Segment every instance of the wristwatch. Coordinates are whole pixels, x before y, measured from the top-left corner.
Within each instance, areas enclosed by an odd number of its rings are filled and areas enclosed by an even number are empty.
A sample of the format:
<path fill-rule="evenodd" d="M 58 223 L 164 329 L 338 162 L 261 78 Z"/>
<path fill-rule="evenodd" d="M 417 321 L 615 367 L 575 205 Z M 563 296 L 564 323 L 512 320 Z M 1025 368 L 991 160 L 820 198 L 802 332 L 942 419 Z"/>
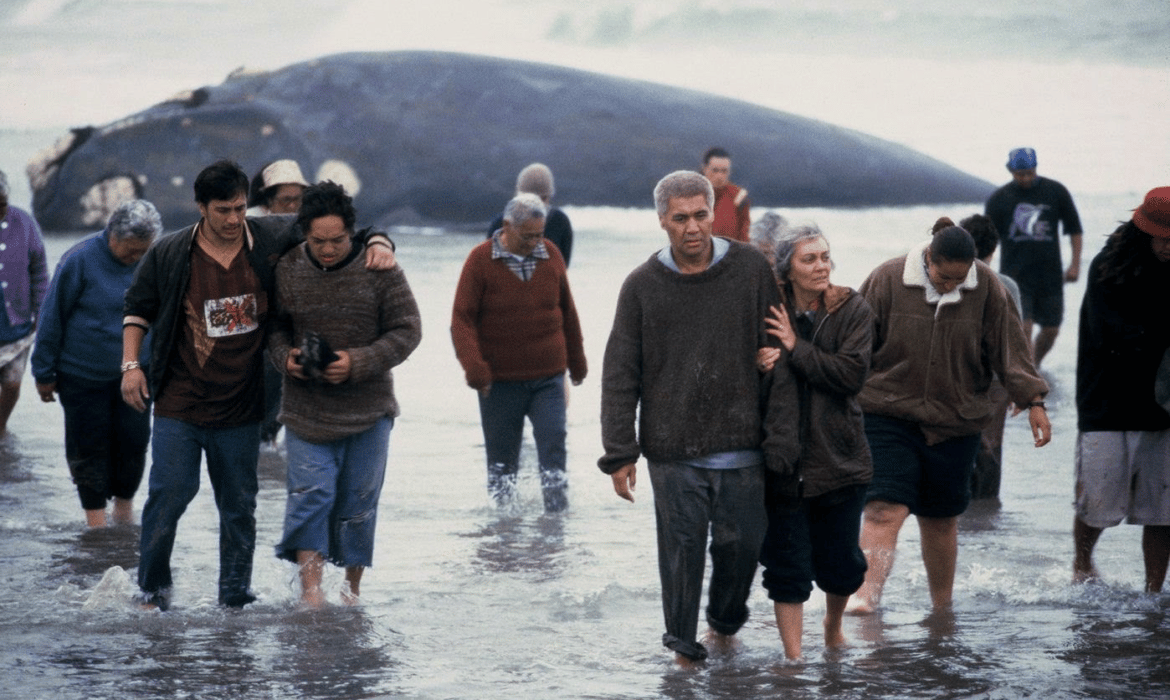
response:
<path fill-rule="evenodd" d="M 130 370 L 140 368 L 140 363 L 137 361 L 129 361 L 121 363 L 121 371 L 123 374 Z"/>

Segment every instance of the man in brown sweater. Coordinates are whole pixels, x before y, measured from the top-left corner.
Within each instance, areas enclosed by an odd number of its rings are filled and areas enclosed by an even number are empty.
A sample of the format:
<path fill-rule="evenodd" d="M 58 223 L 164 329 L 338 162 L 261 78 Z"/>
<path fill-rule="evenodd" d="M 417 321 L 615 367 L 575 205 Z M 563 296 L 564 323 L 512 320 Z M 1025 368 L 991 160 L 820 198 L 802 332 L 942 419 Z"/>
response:
<path fill-rule="evenodd" d="M 454 350 L 465 372 L 468 385 L 478 391 L 487 460 L 488 491 L 500 507 L 514 503 L 524 418 L 531 420 L 538 455 L 545 511 L 558 512 L 567 508 L 565 387 L 564 374 L 567 369 L 574 385 L 582 383 L 587 371 L 580 324 L 569 286 L 565 265 L 558 250 L 542 241 L 547 208 L 537 195 L 523 193 L 510 200 L 505 209 L 502 229 L 472 250 L 467 258 L 456 290 L 451 327 Z"/>

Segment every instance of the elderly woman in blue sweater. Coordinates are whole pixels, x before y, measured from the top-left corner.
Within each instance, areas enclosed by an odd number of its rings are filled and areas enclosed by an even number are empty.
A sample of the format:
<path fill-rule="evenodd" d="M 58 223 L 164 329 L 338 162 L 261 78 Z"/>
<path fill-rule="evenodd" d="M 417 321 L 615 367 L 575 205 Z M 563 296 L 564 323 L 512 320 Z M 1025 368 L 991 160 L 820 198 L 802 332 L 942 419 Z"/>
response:
<path fill-rule="evenodd" d="M 143 475 L 150 432 L 149 413 L 136 411 L 121 399 L 121 378 L 123 298 L 143 255 L 163 227 L 156 207 L 146 200 L 129 200 L 115 209 L 105 229 L 82 240 L 62 255 L 40 313 L 31 367 L 40 399 L 50 403 L 59 395 L 65 418 L 66 459 L 90 528 L 107 525 L 106 504 L 113 499 L 113 519 L 118 524 L 132 521 L 132 500 Z"/>

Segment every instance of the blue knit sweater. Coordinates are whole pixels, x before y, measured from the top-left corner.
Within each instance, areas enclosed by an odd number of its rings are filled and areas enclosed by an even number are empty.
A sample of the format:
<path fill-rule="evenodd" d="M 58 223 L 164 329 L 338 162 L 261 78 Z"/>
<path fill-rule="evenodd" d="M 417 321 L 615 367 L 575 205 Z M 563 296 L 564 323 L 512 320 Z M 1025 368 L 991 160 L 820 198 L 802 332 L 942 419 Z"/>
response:
<path fill-rule="evenodd" d="M 35 348 L 31 359 L 33 376 L 38 383 L 56 383 L 58 373 L 99 381 L 112 381 L 121 377 L 122 331 L 124 295 L 134 276 L 137 265 L 127 266 L 114 257 L 108 246 L 108 232 L 102 231 L 87 237 L 73 246 L 61 257 L 40 312 Z M 148 344 L 144 342 L 141 361 L 146 361 Z"/>

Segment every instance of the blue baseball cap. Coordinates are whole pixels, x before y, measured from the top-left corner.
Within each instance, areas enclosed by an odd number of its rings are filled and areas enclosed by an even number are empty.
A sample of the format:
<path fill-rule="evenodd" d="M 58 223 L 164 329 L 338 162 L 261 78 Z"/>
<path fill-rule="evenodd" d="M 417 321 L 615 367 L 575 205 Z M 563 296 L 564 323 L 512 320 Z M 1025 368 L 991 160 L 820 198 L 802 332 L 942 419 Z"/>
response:
<path fill-rule="evenodd" d="M 1010 150 L 1007 166 L 1008 170 L 1024 170 L 1036 168 L 1037 164 L 1036 152 L 1033 148 L 1024 147 Z"/>

